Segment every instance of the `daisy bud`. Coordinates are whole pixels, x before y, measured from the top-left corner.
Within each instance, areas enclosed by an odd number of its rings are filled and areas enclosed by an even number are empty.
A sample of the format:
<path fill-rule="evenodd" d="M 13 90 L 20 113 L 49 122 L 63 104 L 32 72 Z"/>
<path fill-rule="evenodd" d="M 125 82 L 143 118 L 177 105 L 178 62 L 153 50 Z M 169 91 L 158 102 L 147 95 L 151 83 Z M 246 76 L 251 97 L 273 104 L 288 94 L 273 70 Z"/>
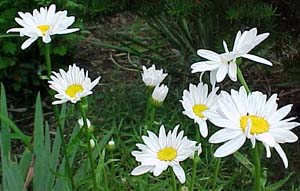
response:
<path fill-rule="evenodd" d="M 87 124 L 88 130 L 89 132 L 93 132 L 94 129 L 92 125 L 91 124 L 90 120 L 87 118 L 86 121 L 87 119 Z M 82 128 L 84 124 L 83 119 L 84 118 L 80 118 L 78 121 L 78 123 L 80 127 L 81 128 Z"/>
<path fill-rule="evenodd" d="M 168 93 L 168 89 L 169 90 L 167 86 L 162 84 L 162 85 L 159 86 L 159 85 L 156 86 L 152 94 L 152 103 L 156 106 L 161 106 L 164 101 Z"/>
<path fill-rule="evenodd" d="M 160 84 L 165 78 L 168 74 L 167 73 L 163 73 L 163 69 L 157 71 L 155 65 L 152 65 L 151 67 L 147 69 L 144 65 L 143 68 L 142 79 L 146 86 L 153 87 L 154 87 Z"/>
<path fill-rule="evenodd" d="M 113 139 L 113 137 L 108 143 L 106 146 L 107 149 L 111 151 L 115 150 L 116 148 L 115 143 Z"/>
<path fill-rule="evenodd" d="M 188 191 L 189 190 L 187 186 L 183 186 L 179 189 L 182 191 Z"/>
<path fill-rule="evenodd" d="M 91 148 L 94 148 L 95 146 L 95 141 L 92 139 L 90 139 L 90 144 Z"/>

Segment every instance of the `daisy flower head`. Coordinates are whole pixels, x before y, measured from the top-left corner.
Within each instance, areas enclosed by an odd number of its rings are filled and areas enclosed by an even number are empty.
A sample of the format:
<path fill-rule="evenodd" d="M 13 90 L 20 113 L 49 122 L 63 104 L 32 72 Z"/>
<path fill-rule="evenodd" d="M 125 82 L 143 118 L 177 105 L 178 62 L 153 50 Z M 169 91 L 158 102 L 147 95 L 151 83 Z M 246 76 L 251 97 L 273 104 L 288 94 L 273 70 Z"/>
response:
<path fill-rule="evenodd" d="M 267 100 L 267 95 L 257 91 L 247 94 L 245 88 L 241 87 L 239 91 L 231 90 L 231 95 L 228 93 L 223 91 L 218 101 L 221 114 L 211 120 L 216 126 L 222 127 L 222 129 L 218 131 L 210 137 L 209 142 L 212 143 L 219 143 L 226 142 L 215 151 L 214 155 L 217 157 L 225 157 L 237 151 L 245 142 L 247 138 L 250 139 L 253 148 L 255 147 L 256 141 L 262 142 L 265 147 L 268 159 L 271 155 L 270 148 L 274 148 L 281 158 L 286 168 L 288 165 L 288 161 L 285 153 L 280 145 L 282 143 L 289 143 L 296 142 L 298 138 L 291 130 L 299 125 L 299 123 L 293 121 L 295 117 L 284 119 L 288 114 L 291 111 L 292 105 L 287 105 L 278 109 L 278 105 L 276 102 L 278 95 L 274 94 Z"/>
<path fill-rule="evenodd" d="M 81 69 L 74 64 L 72 65 L 74 66 L 70 65 L 68 71 L 66 72 L 60 68 L 59 73 L 55 72 L 50 76 L 50 80 L 48 81 L 49 85 L 49 87 L 57 92 L 56 96 L 54 97 L 60 100 L 57 100 L 52 103 L 53 105 L 60 104 L 70 101 L 71 103 L 75 103 L 81 100 L 81 98 L 85 97 L 93 93 L 91 90 L 98 84 L 101 77 L 100 76 L 92 82 L 90 78 L 88 76 L 88 71 L 85 72 L 84 69 Z"/>
<path fill-rule="evenodd" d="M 184 109 L 183 114 L 190 118 L 194 120 L 194 122 L 198 124 L 200 133 L 203 137 L 207 137 L 208 133 L 207 120 L 208 120 L 213 117 L 216 116 L 217 112 L 218 106 L 217 102 L 218 96 L 216 93 L 218 90 L 218 86 L 217 88 L 213 88 L 211 92 L 209 94 L 208 89 L 208 85 L 201 82 L 197 86 L 193 84 L 189 84 L 189 90 L 184 90 L 181 102 Z"/>
<path fill-rule="evenodd" d="M 76 21 L 74 16 L 67 17 L 67 11 L 60 11 L 56 12 L 56 8 L 55 4 L 51 4 L 49 8 L 45 7 L 41 7 L 40 10 L 34 9 L 32 14 L 28 12 L 22 13 L 24 12 L 17 12 L 20 18 L 16 17 L 15 20 L 22 28 L 13 28 L 8 30 L 7 33 L 12 32 L 16 32 L 20 33 L 20 37 L 25 36 L 30 37 L 22 44 L 21 49 L 25 49 L 29 47 L 32 43 L 38 39 L 38 37 L 42 37 L 42 41 L 45 43 L 51 43 L 51 35 L 62 34 L 66 34 L 75 32 L 79 30 L 79 28 L 75 28 L 67 29 Z"/>
<path fill-rule="evenodd" d="M 220 54 L 210 50 L 201 49 L 197 51 L 198 55 L 208 60 L 209 61 L 203 61 L 197 62 L 191 65 L 192 73 L 200 72 L 211 71 L 210 77 L 211 79 L 211 83 L 214 84 L 216 82 L 222 82 L 225 78 L 227 74 L 232 81 L 237 81 L 237 65 L 236 60 L 241 57 L 249 59 L 253 61 L 261 63 L 267 65 L 272 66 L 271 62 L 263 58 L 250 54 L 249 53 L 250 51 L 269 36 L 269 33 L 264 33 L 257 36 L 257 28 L 252 28 L 251 30 L 242 32 L 238 31 L 235 39 L 232 51 L 229 51 L 226 41 L 223 41 L 224 53 Z"/>
<path fill-rule="evenodd" d="M 163 85 L 157 85 L 154 89 L 152 95 L 152 103 L 155 105 L 160 106 L 164 101 L 168 93 L 169 89 L 166 85 L 162 84 Z"/>
<path fill-rule="evenodd" d="M 168 74 L 167 73 L 163 73 L 163 69 L 157 70 L 155 65 L 152 65 L 151 67 L 147 69 L 144 65 L 143 68 L 142 79 L 146 86 L 153 87 L 154 87 L 160 84 L 165 78 Z"/>
<path fill-rule="evenodd" d="M 158 176 L 165 170 L 170 166 L 178 179 L 182 183 L 184 183 L 186 179 L 185 173 L 183 169 L 180 165 L 180 162 L 185 160 L 190 157 L 194 155 L 198 148 L 195 141 L 191 141 L 185 136 L 182 130 L 178 135 L 177 133 L 179 126 L 178 124 L 173 130 L 170 130 L 167 134 L 163 125 L 160 128 L 158 137 L 152 132 L 148 130 L 148 136 L 141 136 L 145 144 L 139 144 L 135 145 L 139 148 L 139 151 L 133 151 L 132 154 L 138 162 L 142 163 L 134 169 L 131 173 L 133 175 L 140 175 L 149 172 L 154 174 L 154 176 Z"/>

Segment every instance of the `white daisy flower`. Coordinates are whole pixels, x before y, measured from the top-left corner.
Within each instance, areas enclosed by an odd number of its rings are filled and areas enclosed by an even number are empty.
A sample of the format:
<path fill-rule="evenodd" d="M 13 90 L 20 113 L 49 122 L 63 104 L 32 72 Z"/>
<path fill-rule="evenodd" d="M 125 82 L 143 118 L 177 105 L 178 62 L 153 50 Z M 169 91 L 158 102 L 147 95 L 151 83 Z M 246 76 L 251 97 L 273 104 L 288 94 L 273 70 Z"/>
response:
<path fill-rule="evenodd" d="M 265 59 L 248 53 L 256 46 L 268 37 L 270 33 L 264 33 L 257 36 L 257 28 L 252 28 L 251 30 L 242 32 L 239 30 L 236 36 L 232 51 L 228 51 L 227 43 L 223 40 L 223 46 L 226 53 L 219 54 L 209 50 L 201 49 L 196 52 L 201 57 L 205 58 L 209 61 L 202 61 L 192 64 L 191 69 L 192 67 L 192 73 L 200 72 L 211 71 L 210 77 L 211 79 L 211 83 L 219 82 L 223 81 L 227 74 L 232 81 L 237 81 L 237 68 L 236 59 L 241 57 L 249 59 L 253 61 L 261 63 L 267 65 L 272 66 L 271 62 Z"/>
<path fill-rule="evenodd" d="M 192 84 L 189 85 L 189 90 L 184 90 L 181 102 L 184 109 L 183 114 L 187 116 L 191 119 L 195 119 L 193 121 L 199 125 L 199 130 L 201 134 L 203 137 L 207 137 L 208 133 L 207 120 L 216 116 L 218 107 L 217 101 L 218 97 L 216 93 L 218 90 L 218 86 L 217 88 L 213 88 L 211 92 L 208 94 L 208 85 L 201 82 L 197 86 Z"/>
<path fill-rule="evenodd" d="M 285 167 L 288 167 L 288 163 L 286 155 L 280 145 L 280 143 L 291 143 L 297 141 L 298 138 L 291 130 L 300 124 L 296 122 L 291 122 L 296 118 L 294 117 L 284 119 L 288 114 L 292 108 L 292 104 L 277 109 L 278 106 L 276 102 L 277 98 L 277 94 L 273 94 L 268 100 L 266 95 L 258 91 L 247 94 L 245 88 L 241 87 L 239 91 L 231 90 L 231 95 L 223 91 L 218 101 L 221 115 L 210 120 L 216 125 L 223 128 L 211 136 L 209 140 L 210 143 L 219 143 L 226 142 L 215 151 L 214 155 L 217 157 L 225 157 L 237 151 L 245 142 L 246 138 L 250 139 L 254 149 L 256 140 L 261 141 L 265 147 L 267 152 L 267 158 L 271 157 L 270 147 L 275 148 L 284 163 Z"/>
<path fill-rule="evenodd" d="M 163 103 L 168 93 L 169 88 L 165 85 L 164 86 L 163 84 L 159 86 L 158 84 L 153 91 L 152 96 L 152 100 L 156 103 L 160 104 Z"/>
<path fill-rule="evenodd" d="M 66 72 L 60 68 L 59 73 L 53 72 L 51 73 L 53 73 L 50 77 L 51 80 L 47 82 L 50 84 L 49 87 L 59 93 L 55 94 L 55 98 L 60 99 L 55 101 L 51 104 L 60 104 L 64 103 L 68 101 L 75 103 L 79 101 L 84 97 L 89 95 L 93 93 L 91 90 L 98 84 L 101 77 L 100 76 L 92 82 L 90 78 L 88 76 L 88 71 L 86 72 L 82 69 L 81 69 L 74 64 L 73 65 L 72 67 L 70 64 L 68 71 Z"/>
<path fill-rule="evenodd" d="M 8 30 L 7 33 L 12 32 L 19 32 L 21 37 L 24 36 L 30 37 L 22 44 L 21 49 L 25 49 L 31 45 L 35 41 L 40 37 L 42 37 L 42 41 L 45 43 L 51 42 L 51 36 L 57 34 L 66 34 L 75 32 L 79 30 L 78 28 L 67 29 L 76 21 L 74 16 L 67 17 L 67 11 L 60 11 L 56 12 L 56 7 L 53 3 L 49 8 L 45 7 L 41 7 L 39 12 L 36 8 L 32 14 L 28 12 L 22 13 L 24 12 L 17 12 L 20 18 L 16 17 L 15 20 L 18 24 L 22 26 L 22 28 L 13 28 Z"/>
<path fill-rule="evenodd" d="M 190 157 L 194 155 L 194 153 L 198 148 L 195 141 L 190 141 L 187 137 L 183 137 L 184 132 L 182 131 L 177 135 L 179 124 L 171 131 L 166 134 L 164 126 L 162 125 L 159 131 L 159 136 L 155 135 L 152 131 L 148 131 L 148 136 L 141 136 L 145 144 L 136 144 L 140 151 L 133 151 L 132 154 L 138 162 L 142 163 L 131 172 L 132 175 L 140 175 L 149 172 L 154 174 L 154 176 L 158 176 L 165 170 L 170 166 L 171 166 L 175 174 L 181 183 L 184 183 L 186 179 L 185 173 L 179 162 L 183 161 Z"/>
<path fill-rule="evenodd" d="M 165 78 L 168 74 L 167 73 L 163 73 L 163 69 L 157 70 L 155 65 L 152 65 L 151 67 L 147 69 L 144 65 L 143 68 L 142 79 L 146 86 L 154 87 L 160 84 Z"/>

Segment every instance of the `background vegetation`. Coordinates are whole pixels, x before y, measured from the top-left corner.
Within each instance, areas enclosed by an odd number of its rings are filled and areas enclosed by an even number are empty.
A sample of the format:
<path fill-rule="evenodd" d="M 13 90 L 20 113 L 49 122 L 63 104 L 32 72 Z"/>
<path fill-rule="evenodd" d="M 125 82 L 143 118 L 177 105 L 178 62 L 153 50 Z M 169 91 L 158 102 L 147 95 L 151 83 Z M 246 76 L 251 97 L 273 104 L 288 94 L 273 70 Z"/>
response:
<path fill-rule="evenodd" d="M 34 139 L 33 146 L 40 145 L 37 152 L 44 153 L 35 159 L 36 164 L 40 165 L 35 171 L 35 176 L 40 178 L 32 181 L 27 170 L 33 160 L 31 150 L 14 135 L 9 135 L 6 141 L 13 143 L 1 149 L 2 155 L 10 155 L 12 160 L 2 166 L 6 166 L 11 181 L 7 183 L 10 189 L 22 188 L 25 181 L 29 190 L 40 190 L 40 186 L 47 185 L 44 190 L 61 190 L 65 185 L 63 170 L 64 158 L 60 158 L 59 152 L 61 141 L 53 123 L 53 115 L 50 105 L 50 99 L 47 95 L 46 70 L 44 66 L 43 54 L 40 50 L 41 42 L 35 43 L 27 50 L 21 52 L 20 45 L 24 39 L 13 35 L 6 35 L 5 31 L 17 25 L 13 20 L 18 11 L 31 11 L 35 8 L 55 3 L 60 10 L 67 9 L 70 15 L 76 16 L 75 26 L 82 28 L 80 33 L 56 37 L 51 44 L 54 68 L 63 68 L 74 62 L 91 71 L 91 76 L 102 75 L 101 84 L 97 89 L 90 101 L 89 117 L 95 127 L 94 134 L 99 141 L 94 155 L 98 157 L 97 170 L 98 168 L 97 181 L 107 183 L 102 190 L 166 190 L 169 184 L 166 172 L 159 179 L 149 175 L 133 177 L 128 174 L 137 165 L 130 153 L 135 148 L 135 143 L 140 142 L 141 130 L 144 126 L 145 97 L 146 91 L 141 81 L 140 70 L 142 65 L 155 64 L 169 72 L 167 83 L 171 89 L 163 108 L 157 111 L 153 128 L 155 133 L 162 122 L 169 129 L 180 122 L 182 128 L 190 131 L 189 138 L 196 138 L 192 130 L 199 128 L 183 115 L 179 101 L 189 82 L 197 83 L 199 79 L 197 75 L 190 75 L 190 64 L 200 59 L 196 54 L 196 49 L 205 48 L 222 52 L 222 39 L 226 40 L 231 48 L 233 36 L 237 31 L 257 27 L 259 33 L 270 32 L 270 36 L 256 53 L 269 58 L 275 65 L 271 68 L 262 67 L 255 65 L 257 69 L 253 70 L 252 65 L 245 63 L 243 70 L 252 89 L 261 90 L 269 94 L 277 92 L 280 98 L 279 102 L 283 105 L 289 103 L 294 103 L 292 116 L 300 116 L 299 86 L 300 82 L 299 73 L 300 68 L 299 37 L 300 5 L 298 1 L 268 0 L 236 0 L 144 0 L 136 1 L 114 0 L 59 0 L 55 1 L 41 0 L 20 0 L 16 1 L 2 0 L 0 5 L 0 80 L 6 88 L 6 98 L 2 87 L 1 94 L 1 114 L 12 119 L 27 136 L 42 137 L 44 139 Z M 221 161 L 221 170 L 216 183 L 211 177 L 215 176 L 216 160 L 211 156 L 216 147 L 212 146 L 208 150 L 204 150 L 199 160 L 195 186 L 201 190 L 251 190 L 251 175 L 247 168 L 249 164 L 246 159 L 235 156 L 237 160 L 228 157 Z M 289 158 L 289 168 L 285 170 L 278 156 L 274 154 L 271 159 L 264 160 L 263 164 L 266 169 L 268 180 L 269 190 L 300 191 L 300 147 L 299 142 L 284 146 Z M 71 107 L 61 109 L 61 116 L 70 120 L 63 121 L 65 133 L 69 142 L 69 156 L 74 165 L 76 181 L 81 190 L 88 190 L 90 183 L 85 171 L 86 164 L 81 163 L 86 156 L 81 152 L 84 148 L 76 141 L 78 130 L 77 121 L 79 114 Z M 221 83 L 223 89 L 239 85 L 231 82 Z M 10 126 L 1 119 L 1 134 Z M 107 142 L 113 138 L 115 142 L 115 149 L 108 148 Z M 288 180 L 289 183 L 280 188 L 276 188 L 276 183 L 283 183 Z M 184 169 L 192 165 L 192 159 L 185 164 Z M 48 163 L 51 168 L 49 172 L 44 170 Z M 40 89 L 42 99 L 36 96 Z M 205 146 L 207 140 L 201 140 Z M 45 127 L 43 131 L 38 127 Z M 300 135 L 299 130 L 295 131 Z"/>

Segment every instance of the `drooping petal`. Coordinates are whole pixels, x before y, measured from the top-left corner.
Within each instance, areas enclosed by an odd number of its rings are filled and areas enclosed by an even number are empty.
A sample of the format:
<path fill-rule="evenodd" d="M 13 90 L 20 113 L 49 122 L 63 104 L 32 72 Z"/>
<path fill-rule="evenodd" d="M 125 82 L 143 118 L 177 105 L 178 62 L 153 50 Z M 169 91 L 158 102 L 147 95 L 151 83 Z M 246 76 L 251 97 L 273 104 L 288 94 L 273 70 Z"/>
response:
<path fill-rule="evenodd" d="M 38 39 L 36 38 L 29 38 L 21 45 L 21 49 L 23 50 L 27 48 L 34 42 Z"/>
<path fill-rule="evenodd" d="M 280 145 L 278 144 L 276 144 L 275 147 L 274 147 L 277 152 L 281 158 L 284 164 L 285 168 L 289 167 L 288 166 L 288 160 L 286 155 L 284 151 Z"/>
<path fill-rule="evenodd" d="M 180 182 L 181 183 L 183 184 L 186 180 L 185 172 L 184 171 L 180 165 L 178 164 L 176 164 L 172 166 L 174 172 L 176 176 Z"/>

